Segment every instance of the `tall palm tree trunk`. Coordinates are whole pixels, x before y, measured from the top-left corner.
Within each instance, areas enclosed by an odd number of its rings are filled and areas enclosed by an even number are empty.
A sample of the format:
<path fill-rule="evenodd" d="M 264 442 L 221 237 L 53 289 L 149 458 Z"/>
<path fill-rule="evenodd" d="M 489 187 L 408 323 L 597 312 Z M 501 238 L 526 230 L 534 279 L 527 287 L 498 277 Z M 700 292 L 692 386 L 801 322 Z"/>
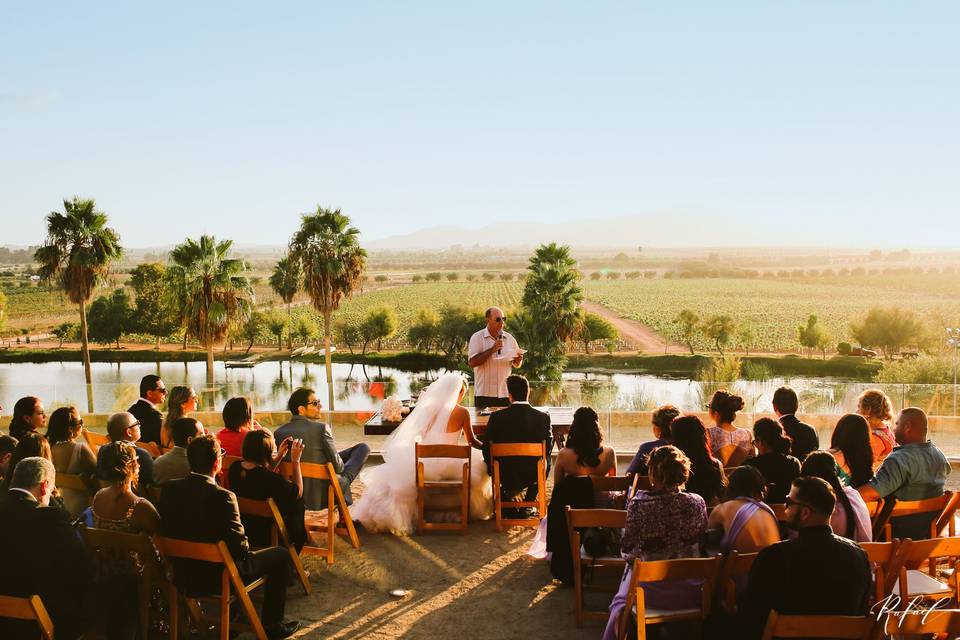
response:
<path fill-rule="evenodd" d="M 332 371 L 331 346 L 331 321 L 332 311 L 324 311 L 324 338 L 326 375 L 328 387 L 328 406 L 330 411 L 334 411 L 334 391 Z"/>
<path fill-rule="evenodd" d="M 207 344 L 206 364 L 207 382 L 211 384 L 214 382 L 214 346 L 212 342 Z"/>
<path fill-rule="evenodd" d="M 291 303 L 289 302 L 287 303 L 288 319 L 288 350 L 292 350 L 292 318 Z"/>
<path fill-rule="evenodd" d="M 92 386 L 92 376 L 88 338 L 88 333 L 85 301 L 79 302 L 81 344 L 81 352 L 84 370 L 87 391 L 88 409 L 88 413 L 94 413 L 94 408 Z"/>

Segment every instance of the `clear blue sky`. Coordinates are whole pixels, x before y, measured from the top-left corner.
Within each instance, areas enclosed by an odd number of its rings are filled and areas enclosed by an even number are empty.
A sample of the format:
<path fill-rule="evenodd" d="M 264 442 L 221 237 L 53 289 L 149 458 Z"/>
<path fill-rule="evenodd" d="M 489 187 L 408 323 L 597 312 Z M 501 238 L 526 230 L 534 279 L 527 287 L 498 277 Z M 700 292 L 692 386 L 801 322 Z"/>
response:
<path fill-rule="evenodd" d="M 96 198 L 127 246 L 163 245 L 208 231 L 243 243 L 284 244 L 304 212 L 319 203 L 342 208 L 369 239 L 445 222 L 470 226 L 514 219 L 553 221 L 680 210 L 706 213 L 743 228 L 745 239 L 776 243 L 792 238 L 838 244 L 837 234 L 862 234 L 867 245 L 956 244 L 960 195 L 960 3 L 952 2 L 709 2 L 339 3 L 181 3 L 4 3 L 0 15 L 0 244 L 38 243 L 43 236 L 43 216 L 72 194 Z M 750 238 L 751 226 L 783 218 L 782 237 Z"/>

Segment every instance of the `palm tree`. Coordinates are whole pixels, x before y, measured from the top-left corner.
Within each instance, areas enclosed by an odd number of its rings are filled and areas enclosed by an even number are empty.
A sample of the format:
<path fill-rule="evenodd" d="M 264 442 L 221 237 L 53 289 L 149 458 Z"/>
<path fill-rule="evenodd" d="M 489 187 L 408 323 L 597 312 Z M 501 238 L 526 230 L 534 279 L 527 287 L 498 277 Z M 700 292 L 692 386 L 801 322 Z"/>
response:
<path fill-rule="evenodd" d="M 334 392 L 332 383 L 331 346 L 332 314 L 338 309 L 343 296 L 349 296 L 361 284 L 367 254 L 359 245 L 359 231 L 350 225 L 350 219 L 338 209 L 332 210 L 318 206 L 315 213 L 303 215 L 300 229 L 295 233 L 290 243 L 290 257 L 300 263 L 303 273 L 303 287 L 310 297 L 315 309 L 323 315 L 326 375 L 328 383 L 329 407 L 333 409 Z"/>
<path fill-rule="evenodd" d="M 249 317 L 253 304 L 253 291 L 245 275 L 246 265 L 243 260 L 227 257 L 232 243 L 231 239 L 218 242 L 214 236 L 202 235 L 198 241 L 188 238 L 170 252 L 171 265 L 167 268 L 175 290 L 181 293 L 183 320 L 187 331 L 193 335 L 207 351 L 207 376 L 209 383 L 213 381 L 213 352 L 215 344 L 225 339 L 231 327 Z"/>
<path fill-rule="evenodd" d="M 63 201 L 65 213 L 51 212 L 47 217 L 47 237 L 45 243 L 36 250 L 34 258 L 40 265 L 39 275 L 47 280 L 56 278 L 60 287 L 71 302 L 78 305 L 80 316 L 80 328 L 81 348 L 86 383 L 88 387 L 88 403 L 92 405 L 91 390 L 92 378 L 89 351 L 86 306 L 91 299 L 95 289 L 108 275 L 111 263 L 122 257 L 119 234 L 107 225 L 107 215 L 96 209 L 95 200 L 75 198 Z"/>
<path fill-rule="evenodd" d="M 292 326 L 291 303 L 301 286 L 302 278 L 302 269 L 300 263 L 289 256 L 284 256 L 277 263 L 269 279 L 269 284 L 273 290 L 283 301 L 287 307 L 289 325 Z M 288 335 L 288 349 L 292 349 L 292 331 Z"/>

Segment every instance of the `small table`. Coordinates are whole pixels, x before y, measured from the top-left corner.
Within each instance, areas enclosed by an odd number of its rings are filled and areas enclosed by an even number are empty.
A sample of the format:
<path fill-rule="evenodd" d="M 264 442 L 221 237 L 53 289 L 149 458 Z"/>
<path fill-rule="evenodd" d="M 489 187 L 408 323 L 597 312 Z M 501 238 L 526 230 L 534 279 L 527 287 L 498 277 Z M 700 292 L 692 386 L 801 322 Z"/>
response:
<path fill-rule="evenodd" d="M 563 447 L 573 419 L 574 407 L 534 407 L 549 414 L 554 440 L 559 449 Z M 377 411 L 364 425 L 364 435 L 389 435 L 402 423 L 383 422 L 381 411 Z M 475 434 L 479 436 L 484 432 L 489 418 L 489 414 L 480 414 L 475 407 L 466 407 L 470 414 L 471 422 Z"/>

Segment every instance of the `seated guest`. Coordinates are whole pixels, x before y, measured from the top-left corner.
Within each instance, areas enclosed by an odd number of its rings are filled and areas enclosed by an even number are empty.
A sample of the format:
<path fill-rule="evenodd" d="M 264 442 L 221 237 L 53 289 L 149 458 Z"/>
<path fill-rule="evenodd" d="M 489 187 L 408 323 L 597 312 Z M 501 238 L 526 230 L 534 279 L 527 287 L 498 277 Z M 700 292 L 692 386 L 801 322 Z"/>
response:
<path fill-rule="evenodd" d="M 83 429 L 83 422 L 75 406 L 57 408 L 49 418 L 47 438 L 51 447 L 54 466 L 59 473 L 78 475 L 93 478 L 96 473 L 96 456 L 81 436 Z M 66 508 L 73 519 L 79 516 L 90 504 L 90 492 L 76 489 L 62 489 L 61 494 Z"/>
<path fill-rule="evenodd" d="M 791 442 L 784 434 L 782 426 L 775 420 L 768 418 L 761 418 L 754 424 L 754 439 L 760 455 L 745 461 L 746 465 L 754 466 L 761 472 L 767 484 L 766 499 L 768 503 L 783 503 L 793 480 L 799 475 L 800 467 L 798 460 L 789 454 Z"/>
<path fill-rule="evenodd" d="M 161 405 L 166 397 L 167 389 L 161 378 L 153 374 L 148 374 L 141 379 L 139 390 L 140 396 L 136 402 L 127 409 L 141 423 L 141 441 L 154 443 L 159 446 L 161 445 L 161 435 L 163 416 L 157 407 Z"/>
<path fill-rule="evenodd" d="M 700 418 L 695 415 L 688 415 L 677 418 L 671 423 L 670 430 L 674 440 L 674 445 L 681 450 L 690 462 L 690 473 L 685 485 L 685 491 L 700 495 L 710 505 L 717 504 L 725 489 L 726 480 L 722 465 L 710 452 L 706 428 Z"/>
<path fill-rule="evenodd" d="M 645 476 L 647 472 L 646 459 L 654 449 L 672 443 L 672 437 L 670 431 L 670 422 L 681 414 L 678 408 L 671 405 L 664 405 L 655 410 L 652 416 L 652 428 L 655 440 L 642 443 L 626 471 L 627 475 L 641 474 Z"/>
<path fill-rule="evenodd" d="M 752 553 L 779 541 L 781 536 L 776 516 L 770 507 L 763 502 L 766 488 L 766 481 L 760 472 L 753 466 L 745 466 L 737 469 L 730 476 L 726 494 L 726 500 L 714 508 L 709 515 L 708 525 L 710 529 L 720 528 L 724 533 L 720 546 L 724 553 L 735 550 L 741 553 Z"/>
<path fill-rule="evenodd" d="M 889 427 L 889 423 L 892 419 L 892 403 L 887 395 L 879 389 L 870 389 L 863 392 L 858 399 L 857 413 L 866 418 L 870 428 L 870 439 L 873 456 L 873 468 L 877 469 L 882 462 L 897 444 L 894 434 Z"/>
<path fill-rule="evenodd" d="M 9 465 L 12 455 L 18 443 L 17 439 L 7 434 L 0 434 L 0 484 L 12 470 Z"/>
<path fill-rule="evenodd" d="M 531 406 L 528 401 L 529 385 L 527 379 L 519 375 L 509 375 L 506 380 L 509 406 L 493 413 L 489 418 L 486 430 L 481 439 L 483 443 L 482 453 L 490 474 L 492 475 L 491 445 L 505 443 L 545 443 L 545 451 L 549 452 L 552 447 L 552 430 L 549 416 Z M 506 500 L 523 493 L 523 501 L 530 502 L 537 500 L 539 489 L 537 482 L 537 460 L 531 457 L 512 458 L 506 457 L 499 460 L 501 489 Z M 527 515 L 533 515 L 530 508 Z"/>
<path fill-rule="evenodd" d="M 252 430 L 247 433 L 243 445 L 243 461 L 232 465 L 229 470 L 229 487 L 238 497 L 260 500 L 274 499 L 281 514 L 292 543 L 299 553 L 307 539 L 304 517 L 303 484 L 300 462 L 304 447 L 302 441 L 294 440 L 290 446 L 291 469 L 292 482 L 272 471 L 270 467 L 276 448 L 272 434 L 265 430 Z M 264 518 L 242 515 L 242 522 L 251 544 L 255 547 L 265 547 L 270 545 L 272 521 Z"/>
<path fill-rule="evenodd" d="M 786 524 L 799 532 L 798 538 L 776 543 L 760 551 L 751 569 L 741 608 L 745 628 L 743 637 L 760 638 L 769 614 L 773 609 L 784 615 L 835 615 L 866 616 L 872 575 L 865 551 L 850 540 L 833 534 L 829 523 L 835 507 L 835 496 L 829 485 L 820 478 L 799 477 L 793 483 L 786 501 Z"/>
<path fill-rule="evenodd" d="M 667 445 L 654 450 L 648 461 L 651 490 L 639 490 L 628 503 L 625 527 L 621 540 L 621 552 L 627 563 L 618 592 L 610 604 L 610 615 L 603 636 L 604 640 L 612 640 L 618 637 L 618 629 L 626 603 L 634 560 L 665 560 L 700 556 L 699 544 L 707 526 L 706 504 L 700 495 L 680 491 L 688 478 L 691 465 L 686 456 L 675 446 Z M 664 609 L 673 610 L 700 606 L 700 586 L 685 580 L 643 584 L 647 609 Z"/>
<path fill-rule="evenodd" d="M 786 434 L 791 439 L 791 447 L 790 454 L 802 463 L 808 453 L 820 449 L 817 431 L 810 425 L 802 422 L 795 416 L 799 408 L 799 399 L 795 391 L 787 386 L 782 386 L 775 391 L 772 399 L 773 409 Z"/>
<path fill-rule="evenodd" d="M 873 476 L 873 452 L 871 446 L 870 428 L 866 419 L 858 414 L 846 414 L 840 418 L 831 437 L 830 452 L 836 460 L 838 477 L 846 485 L 857 488 L 867 483 Z"/>
<path fill-rule="evenodd" d="M 159 528 L 159 515 L 152 503 L 132 492 L 139 474 L 139 462 L 136 449 L 132 444 L 120 441 L 102 446 L 98 452 L 101 458 L 101 478 L 110 484 L 96 493 L 93 500 L 92 509 L 93 527 L 127 533 L 155 534 Z M 98 581 L 105 606 L 104 625 L 108 638 L 133 637 L 137 628 L 138 614 L 138 592 L 136 587 L 145 560 L 131 553 L 113 549 L 100 549 L 95 556 Z"/>
<path fill-rule="evenodd" d="M 153 461 L 153 480 L 155 484 L 161 485 L 171 480 L 184 478 L 191 472 L 187 458 L 186 447 L 192 439 L 205 433 L 204 427 L 198 420 L 188 417 L 178 419 L 173 425 L 172 434 L 173 448 Z"/>
<path fill-rule="evenodd" d="M 951 471 L 950 465 L 942 451 L 927 439 L 927 417 L 920 408 L 909 407 L 902 410 L 898 417 L 894 434 L 898 444 L 882 463 L 873 479 L 857 489 L 866 502 L 876 501 L 891 495 L 902 501 L 914 501 L 943 495 L 946 477 Z M 937 513 L 921 513 L 890 519 L 893 538 L 929 539 L 931 522 L 936 518 Z"/>
<path fill-rule="evenodd" d="M 11 472 L 10 488 L 0 499 L 0 583 L 0 594 L 19 597 L 39 595 L 54 624 L 57 639 L 76 639 L 86 631 L 87 621 L 85 600 L 92 583 L 92 566 L 84 546 L 63 510 L 48 506 L 55 484 L 56 469 L 47 458 L 27 457 L 20 461 Z M 36 623 L 0 619 L 0 638 L 37 638 L 38 632 Z"/>
<path fill-rule="evenodd" d="M 872 542 L 872 528 L 870 515 L 866 504 L 860 494 L 855 488 L 842 485 L 836 473 L 836 466 L 833 456 L 824 451 L 815 451 L 808 455 L 801 468 L 801 475 L 821 478 L 831 486 L 837 499 L 836 505 L 830 521 L 831 527 L 834 533 L 856 542 Z"/>
<path fill-rule="evenodd" d="M 141 492 L 153 484 L 153 459 L 149 452 L 134 444 L 140 440 L 140 424 L 130 412 L 119 412 L 110 416 L 107 423 L 108 436 L 112 442 L 124 442 L 134 445 L 139 461 L 139 473 L 137 486 Z M 97 463 L 101 478 L 105 479 L 100 472 L 103 447 L 98 450 Z"/>
<path fill-rule="evenodd" d="M 745 459 L 754 455 L 753 438 L 749 430 L 736 427 L 733 423 L 736 418 L 737 412 L 745 407 L 743 399 L 724 390 L 718 390 L 712 397 L 708 407 L 709 418 L 714 424 L 708 431 L 711 455 L 719 459 L 724 467 L 733 467 L 741 465 Z"/>
<path fill-rule="evenodd" d="M 274 640 L 292 635 L 300 627 L 298 622 L 283 623 L 286 594 L 286 581 L 290 565 L 290 558 L 286 548 L 276 547 L 251 552 L 240 517 L 235 494 L 216 485 L 214 478 L 221 470 L 220 445 L 214 436 L 208 434 L 194 438 L 186 449 L 192 473 L 186 478 L 167 483 L 162 491 L 159 508 L 161 518 L 160 531 L 162 536 L 190 541 L 210 543 L 224 541 L 237 565 L 241 578 L 246 582 L 265 576 L 266 580 L 261 616 L 268 638 Z M 221 588 L 222 567 L 202 562 L 180 559 L 173 562 L 174 583 L 186 596 L 195 597 L 218 593 Z"/>
<path fill-rule="evenodd" d="M 264 429 L 253 417 L 253 410 L 250 401 L 244 396 L 229 399 L 225 404 L 222 411 L 224 426 L 216 435 L 227 455 L 241 457 L 245 435 L 252 429 Z"/>
<path fill-rule="evenodd" d="M 33 396 L 29 396 L 18 399 L 14 406 L 13 414 L 9 427 L 10 435 L 19 441 L 26 432 L 39 432 L 46 424 L 46 414 L 41 400 Z"/>
<path fill-rule="evenodd" d="M 166 449 L 172 447 L 172 428 L 177 419 L 188 416 L 197 409 L 199 398 L 191 386 L 176 386 L 171 389 L 168 398 L 168 411 L 161 428 L 161 448 Z"/>
<path fill-rule="evenodd" d="M 359 474 L 369 455 L 370 449 L 366 443 L 359 443 L 338 452 L 333 436 L 331 426 L 319 421 L 320 411 L 320 401 L 312 389 L 301 388 L 294 391 L 288 402 L 288 407 L 292 415 L 292 420 L 276 430 L 275 435 L 276 440 L 281 442 L 280 450 L 289 445 L 284 443 L 288 438 L 302 440 L 305 447 L 302 461 L 321 464 L 332 463 L 346 502 L 352 504 L 351 484 Z M 308 510 L 321 510 L 326 508 L 328 481 L 308 478 L 304 482 L 304 500 Z"/>
<path fill-rule="evenodd" d="M 617 465 L 615 452 L 612 447 L 603 446 L 598 414 L 591 407 L 580 407 L 575 412 L 565 446 L 558 454 L 554 469 L 554 484 L 558 483 L 566 475 L 578 476 L 595 475 L 616 475 Z"/>
<path fill-rule="evenodd" d="M 52 461 L 52 450 L 45 436 L 33 431 L 29 431 L 22 434 L 10 458 L 8 465 L 11 473 L 4 477 L 4 481 L 0 488 L 0 492 L 5 492 L 9 489 L 12 478 L 12 471 L 21 460 L 30 457 L 40 457 Z M 58 489 L 54 488 L 50 502 L 52 506 L 66 509 Z"/>

